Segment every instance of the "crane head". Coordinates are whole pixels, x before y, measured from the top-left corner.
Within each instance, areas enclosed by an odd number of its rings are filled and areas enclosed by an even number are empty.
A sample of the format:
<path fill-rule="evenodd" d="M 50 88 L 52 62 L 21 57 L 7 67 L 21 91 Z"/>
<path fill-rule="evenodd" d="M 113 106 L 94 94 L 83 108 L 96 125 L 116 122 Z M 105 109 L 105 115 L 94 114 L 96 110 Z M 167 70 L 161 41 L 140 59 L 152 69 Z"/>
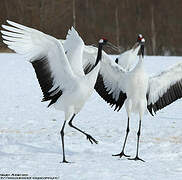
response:
<path fill-rule="evenodd" d="M 142 34 L 139 34 L 137 38 L 137 42 L 140 43 L 143 38 Z"/>
<path fill-rule="evenodd" d="M 99 40 L 99 44 L 101 44 L 106 45 L 108 41 L 106 38 L 102 38 Z"/>
<path fill-rule="evenodd" d="M 113 44 L 109 42 L 108 41 L 106 38 L 102 38 L 99 40 L 99 44 L 106 45 L 112 49 L 118 52 L 120 52 L 120 51 L 119 47 L 118 47 Z"/>
<path fill-rule="evenodd" d="M 144 48 L 145 40 L 142 34 L 139 34 L 137 38 L 137 41 L 135 45 L 134 44 L 134 49 L 139 46 L 140 46 L 140 51 L 139 49 L 138 55 L 141 55 L 143 58 L 144 54 Z"/>

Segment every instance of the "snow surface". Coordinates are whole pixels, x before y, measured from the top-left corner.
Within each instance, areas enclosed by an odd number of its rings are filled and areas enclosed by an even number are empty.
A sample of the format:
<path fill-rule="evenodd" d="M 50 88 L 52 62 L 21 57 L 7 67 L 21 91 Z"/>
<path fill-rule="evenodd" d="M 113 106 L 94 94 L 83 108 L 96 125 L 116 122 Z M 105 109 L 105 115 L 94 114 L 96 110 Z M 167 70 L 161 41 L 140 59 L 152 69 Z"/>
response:
<path fill-rule="evenodd" d="M 0 54 L 0 82 L 1 86 L 0 91 L 1 98 L 0 109 L 0 174 L 7 173 L 14 173 L 27 174 L 30 176 L 40 176 L 45 177 L 49 176 L 58 177 L 62 180 L 155 180 L 182 180 L 182 174 L 182 100 L 179 100 L 157 113 L 155 117 L 146 114 L 142 123 L 142 131 L 139 156 L 147 162 L 135 161 L 130 161 L 125 158 L 113 157 L 111 154 L 120 153 L 125 133 L 127 119 L 124 107 L 120 112 L 114 112 L 95 92 L 91 97 L 82 110 L 76 117 L 73 123 L 93 136 L 100 143 L 92 145 L 84 136 L 67 125 L 65 131 L 65 141 L 66 159 L 73 163 L 66 164 L 60 163 L 62 160 L 61 140 L 59 132 L 64 119 L 64 113 L 51 108 L 46 108 L 48 103 L 41 103 L 42 94 L 32 66 L 20 56 L 16 54 Z M 145 59 L 145 64 L 149 73 L 154 74 L 181 60 L 182 61 L 181 57 L 147 57 Z M 136 152 L 136 134 L 138 127 L 138 116 L 134 116 L 131 120 L 131 130 L 126 147 L 126 153 L 134 157 Z"/>

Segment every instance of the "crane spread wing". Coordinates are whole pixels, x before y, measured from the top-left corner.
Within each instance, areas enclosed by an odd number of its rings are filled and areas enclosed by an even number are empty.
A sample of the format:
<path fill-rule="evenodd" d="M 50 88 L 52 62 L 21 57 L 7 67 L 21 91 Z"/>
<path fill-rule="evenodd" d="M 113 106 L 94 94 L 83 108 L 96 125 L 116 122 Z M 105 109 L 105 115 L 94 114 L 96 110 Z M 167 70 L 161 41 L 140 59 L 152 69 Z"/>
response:
<path fill-rule="evenodd" d="M 68 32 L 67 37 L 66 35 L 66 39 L 63 43 L 63 46 L 68 59 L 72 69 L 74 73 L 80 75 L 84 75 L 82 61 L 82 57 L 83 53 L 84 43 L 82 39 L 79 35 L 77 31 L 72 27 Z"/>
<path fill-rule="evenodd" d="M 64 49 L 68 49 L 64 52 L 66 52 L 68 59 L 72 67 L 73 68 L 77 66 L 78 65 L 74 65 L 75 62 L 80 60 L 73 61 L 69 58 L 71 57 L 68 52 L 67 50 L 73 49 L 74 51 L 74 45 L 73 47 L 72 42 L 73 38 L 70 37 L 78 36 L 77 43 L 80 43 L 80 46 L 83 47 L 83 50 L 81 47 L 80 50 L 82 50 L 82 58 L 79 59 L 83 60 L 79 63 L 82 64 L 77 68 L 79 68 L 81 73 L 82 73 L 83 70 L 85 74 L 89 73 L 93 68 L 95 64 L 97 55 L 98 48 L 95 47 L 90 45 L 84 45 L 84 42 L 82 46 L 82 40 L 78 33 L 73 33 L 73 35 L 69 36 L 68 34 L 67 37 L 69 38 L 68 41 L 63 39 L 59 39 L 59 42 L 63 45 Z M 70 32 L 69 34 L 73 32 L 70 29 L 69 33 Z M 80 69 L 81 65 L 82 67 L 82 69 Z M 76 46 L 76 43 L 75 44 Z"/>
<path fill-rule="evenodd" d="M 115 106 L 115 110 L 119 111 L 127 98 L 125 88 L 125 71 L 111 59 L 108 58 L 107 60 L 105 59 L 104 58 L 101 62 L 101 66 L 99 74 L 95 85 L 95 89 L 100 96 L 108 103 L 112 106 Z"/>
<path fill-rule="evenodd" d="M 119 111 L 122 106 L 123 105 L 126 98 L 124 83 L 120 83 L 125 80 L 125 71 L 120 66 L 116 64 L 114 60 L 113 61 L 109 55 L 107 55 L 103 50 L 102 52 L 102 56 L 101 65 L 97 80 L 95 85 L 95 89 L 100 96 L 109 104 L 112 106 L 116 106 L 114 110 L 118 110 Z M 86 46 L 84 47 L 83 56 L 83 66 L 85 74 L 89 73 L 93 68 L 96 61 L 98 48 L 91 46 Z"/>
<path fill-rule="evenodd" d="M 137 60 L 138 60 L 137 56 L 140 49 L 140 46 L 135 47 L 137 48 L 133 48 L 124 52 L 125 53 L 120 54 L 117 59 L 116 62 L 118 64 L 123 68 L 128 71 L 134 68 L 138 62 Z"/>
<path fill-rule="evenodd" d="M 12 26 L 6 25 L 1 25 L 5 30 L 1 31 L 4 43 L 8 45 L 9 48 L 20 54 L 24 55 L 25 58 L 31 62 L 33 66 L 41 88 L 44 96 L 43 101 L 51 100 L 49 106 L 55 102 L 56 102 L 58 98 L 62 95 L 63 91 L 71 85 L 70 81 L 74 79 L 74 74 L 71 68 L 64 51 L 63 47 L 59 41 L 55 38 L 39 31 L 35 29 L 27 27 L 11 21 L 6 21 Z"/>
<path fill-rule="evenodd" d="M 182 97 L 182 63 L 177 63 L 177 64 L 165 71 L 164 71 L 160 74 L 150 78 L 149 81 L 148 91 L 147 95 L 148 103 L 148 109 L 152 116 L 153 115 L 153 111 L 155 113 L 159 110 L 170 104 L 176 100 Z"/>

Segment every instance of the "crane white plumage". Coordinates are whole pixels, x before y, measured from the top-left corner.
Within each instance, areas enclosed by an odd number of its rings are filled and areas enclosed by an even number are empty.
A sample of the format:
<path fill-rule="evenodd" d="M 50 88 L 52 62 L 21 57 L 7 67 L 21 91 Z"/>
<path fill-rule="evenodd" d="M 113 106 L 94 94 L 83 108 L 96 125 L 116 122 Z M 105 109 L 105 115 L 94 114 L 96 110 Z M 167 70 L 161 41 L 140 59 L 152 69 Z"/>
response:
<path fill-rule="evenodd" d="M 162 72 L 161 74 L 149 77 L 145 70 L 143 63 L 144 49 L 144 38 L 142 38 L 141 41 L 137 41 L 140 53 L 139 60 L 136 66 L 128 71 L 118 64 L 108 59 L 105 62 L 104 59 L 101 63 L 101 66 L 95 87 L 96 90 L 101 97 L 108 103 L 112 106 L 116 106 L 114 110 L 120 110 L 125 102 L 125 108 L 127 113 L 128 119 L 125 138 L 121 153 L 112 156 L 116 156 L 123 157 L 121 156 L 129 157 L 124 151 L 129 131 L 130 131 L 129 125 L 129 121 L 132 113 L 139 113 L 139 126 L 137 134 L 137 149 L 135 158 L 128 158 L 131 160 L 139 160 L 143 161 L 139 156 L 139 140 L 141 132 L 141 124 L 144 114 L 147 109 L 153 116 L 153 112 L 154 113 L 170 104 L 176 100 L 182 97 L 182 63 L 179 63 Z"/>
<path fill-rule="evenodd" d="M 70 118 L 69 125 L 85 135 L 91 143 L 98 143 L 92 136 L 88 134 L 76 127 L 72 123 L 73 119 L 75 116 L 81 109 L 87 100 L 94 90 L 94 86 L 97 78 L 100 67 L 100 62 L 102 54 L 102 46 L 107 44 L 107 40 L 103 39 L 99 42 L 98 55 L 96 59 L 94 69 L 86 75 L 83 73 L 82 60 L 82 55 L 83 51 L 84 43 L 79 35 L 73 27 L 69 30 L 63 47 L 59 40 L 51 36 L 32 28 L 27 27 L 11 21 L 7 21 L 8 25 L 1 25 L 6 30 L 1 30 L 3 41 L 11 49 L 20 54 L 24 55 L 25 58 L 32 63 L 34 69 L 42 91 L 44 96 L 42 101 L 50 101 L 48 106 L 53 105 L 56 109 L 64 111 L 65 115 L 65 120 L 62 127 L 61 131 L 60 131 L 62 143 L 63 157 L 63 162 L 67 162 L 65 157 L 64 144 L 64 129 L 66 122 Z"/>
<path fill-rule="evenodd" d="M 116 58 L 115 62 L 121 66 L 123 68 L 128 71 L 135 67 L 138 61 L 138 58 L 137 58 L 140 48 L 140 46 L 138 46 L 138 41 L 139 43 L 142 39 L 143 37 L 140 33 L 137 38 L 137 41 L 132 48 L 126 51 L 121 54 Z"/>

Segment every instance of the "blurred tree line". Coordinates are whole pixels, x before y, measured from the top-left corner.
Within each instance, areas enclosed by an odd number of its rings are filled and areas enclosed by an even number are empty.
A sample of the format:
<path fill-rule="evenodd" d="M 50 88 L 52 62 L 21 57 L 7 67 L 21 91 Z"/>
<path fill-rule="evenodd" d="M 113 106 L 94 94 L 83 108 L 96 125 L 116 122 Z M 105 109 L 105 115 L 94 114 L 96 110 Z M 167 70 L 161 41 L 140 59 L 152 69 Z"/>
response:
<path fill-rule="evenodd" d="M 146 53 L 149 55 L 182 55 L 182 0 L 135 0 L 59 0 L 1 0 L 0 11 L 0 23 L 4 24 L 7 19 L 32 27 L 54 36 L 57 38 L 65 38 L 68 29 L 73 25 L 80 34 L 86 44 L 96 44 L 101 37 L 106 37 L 111 42 L 121 47 L 121 52 L 131 47 L 134 43 L 138 33 L 143 34 L 146 40 Z M 5 48 L 1 38 L 0 46 Z"/>

